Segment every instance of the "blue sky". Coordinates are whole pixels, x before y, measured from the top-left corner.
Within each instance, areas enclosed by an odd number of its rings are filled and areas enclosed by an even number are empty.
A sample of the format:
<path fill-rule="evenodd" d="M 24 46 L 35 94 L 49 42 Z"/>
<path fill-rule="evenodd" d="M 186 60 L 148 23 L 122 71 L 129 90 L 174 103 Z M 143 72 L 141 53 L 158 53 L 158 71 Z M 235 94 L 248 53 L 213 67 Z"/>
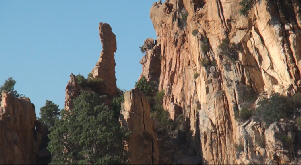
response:
<path fill-rule="evenodd" d="M 146 38 L 157 38 L 152 23 L 149 16 L 149 12 L 152 5 L 157 0 L 91 0 L 87 1 L 79 0 L 25 0 L 27 1 L 20 0 L 10 1 L 0 0 L 0 84 L 3 84 L 7 78 L 12 77 L 17 81 L 15 88 L 18 92 L 30 98 L 31 102 L 35 104 L 37 117 L 41 107 L 45 105 L 46 100 L 50 100 L 59 105 L 59 109 L 64 107 L 65 89 L 71 73 L 76 74 L 81 74 L 85 76 L 90 72 L 99 58 L 102 47 L 98 33 L 98 26 L 99 22 L 105 22 L 110 24 L 117 40 L 117 52 L 115 53 L 117 86 L 122 89 L 128 90 L 132 88 L 139 77 L 142 68 L 139 62 L 142 56 L 143 56 L 139 49 Z"/>

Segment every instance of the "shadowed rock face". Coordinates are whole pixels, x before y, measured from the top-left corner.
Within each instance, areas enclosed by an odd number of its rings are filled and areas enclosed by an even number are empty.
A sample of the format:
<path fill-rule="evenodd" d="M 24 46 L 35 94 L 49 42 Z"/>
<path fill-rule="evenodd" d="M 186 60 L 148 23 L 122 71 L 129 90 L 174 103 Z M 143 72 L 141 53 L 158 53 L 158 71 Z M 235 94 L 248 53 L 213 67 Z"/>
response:
<path fill-rule="evenodd" d="M 37 156 L 39 152 L 39 145 L 41 144 L 42 140 L 44 134 L 47 135 L 47 127 L 46 131 L 40 127 L 36 129 L 36 124 L 40 124 L 36 121 L 35 108 L 28 98 L 21 98 L 19 99 L 14 97 L 10 94 L 4 91 L 2 94 L 0 110 L 0 164 L 35 164 Z M 45 156 L 50 157 L 49 152 Z"/>
<path fill-rule="evenodd" d="M 261 97 L 268 97 L 275 92 L 286 95 L 290 95 L 300 90 L 301 48 L 297 46 L 301 41 L 301 18 L 300 13 L 301 3 L 297 0 L 288 0 L 289 5 L 283 10 L 283 1 L 257 1 L 249 12 L 248 16 L 244 16 L 239 13 L 241 6 L 237 4 L 242 0 L 203 0 L 197 1 L 171 0 L 167 3 L 155 2 L 150 11 L 150 16 L 158 37 L 156 46 L 160 46 L 161 65 L 158 91 L 165 90 L 165 95 L 163 99 L 164 108 L 170 112 L 172 120 L 179 113 L 184 113 L 191 135 L 191 147 L 196 150 L 196 154 L 203 158 L 203 162 L 213 164 L 254 163 L 256 158 L 260 157 L 259 163 L 273 162 L 282 163 L 291 161 L 285 156 L 276 149 L 269 147 L 272 136 L 266 136 L 272 131 L 266 132 L 260 124 L 253 127 L 255 120 L 243 124 L 235 119 L 234 113 L 235 109 L 241 110 L 243 106 L 253 107 L 255 102 L 247 99 L 242 95 L 240 86 L 248 86 Z M 230 42 L 236 45 L 235 49 L 230 53 L 237 53 L 237 60 L 231 61 L 219 47 L 224 38 L 228 38 Z M 257 137 L 266 137 L 267 147 L 261 148 L 254 144 Z M 237 152 L 233 144 L 246 144 L 243 152 Z M 216 60 L 216 64 L 210 63 L 204 66 L 204 58 L 211 62 Z M 147 75 L 147 70 L 143 70 L 142 75 Z M 147 64 L 145 58 L 141 60 L 143 64 Z M 270 155 L 281 155 L 276 158 Z M 150 68 L 143 65 L 143 69 Z M 290 150 L 287 155 L 292 155 Z M 269 152 L 274 154 L 265 154 Z M 250 135 L 251 139 L 247 139 Z"/>
<path fill-rule="evenodd" d="M 106 23 L 99 23 L 99 34 L 101 41 L 103 50 L 102 51 L 99 59 L 92 71 L 93 77 L 96 78 L 101 78 L 104 82 L 104 87 L 103 87 L 101 92 L 99 91 L 101 93 L 108 95 L 109 99 L 116 95 L 117 91 L 116 83 L 115 70 L 115 65 L 116 65 L 114 57 L 114 53 L 115 53 L 117 48 L 116 45 L 116 37 L 114 33 L 113 34 L 112 29 L 110 25 Z"/>
<path fill-rule="evenodd" d="M 157 142 L 157 135 L 155 131 L 155 127 L 154 122 L 150 117 L 150 108 L 148 98 L 137 88 L 130 91 L 126 91 L 124 95 L 124 103 L 122 103 L 121 113 L 120 117 L 120 121 L 121 125 L 128 129 L 131 133 L 126 147 L 129 153 L 129 160 L 131 164 L 158 164 L 159 158 L 159 152 Z"/>

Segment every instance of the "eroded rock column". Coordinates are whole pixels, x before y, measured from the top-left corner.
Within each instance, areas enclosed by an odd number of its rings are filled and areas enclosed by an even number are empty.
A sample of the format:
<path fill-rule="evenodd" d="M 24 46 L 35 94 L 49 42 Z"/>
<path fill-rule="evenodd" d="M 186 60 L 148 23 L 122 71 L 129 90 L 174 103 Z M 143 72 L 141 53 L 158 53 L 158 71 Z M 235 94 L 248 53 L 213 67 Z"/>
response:
<path fill-rule="evenodd" d="M 116 44 L 116 37 L 112 30 L 111 26 L 109 24 L 100 22 L 99 25 L 99 35 L 101 40 L 102 46 L 102 51 L 100 55 L 100 57 L 96 65 L 92 70 L 93 77 L 96 78 L 101 78 L 104 82 L 105 86 L 101 92 L 109 96 L 110 97 L 114 96 L 117 92 L 116 80 L 115 73 L 115 67 L 116 65 L 114 57 L 114 53 L 115 53 L 117 49 Z"/>

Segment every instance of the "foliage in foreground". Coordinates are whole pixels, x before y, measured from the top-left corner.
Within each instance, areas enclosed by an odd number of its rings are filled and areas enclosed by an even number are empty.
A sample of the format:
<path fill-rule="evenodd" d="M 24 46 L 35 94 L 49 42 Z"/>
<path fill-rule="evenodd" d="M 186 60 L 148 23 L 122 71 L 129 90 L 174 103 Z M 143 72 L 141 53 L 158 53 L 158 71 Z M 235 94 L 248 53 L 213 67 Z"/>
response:
<path fill-rule="evenodd" d="M 124 146 L 123 141 L 127 138 L 129 133 L 123 128 L 119 124 L 118 120 L 114 116 L 114 112 L 108 108 L 105 104 L 102 103 L 102 99 L 97 94 L 83 91 L 74 101 L 75 108 L 71 111 L 62 110 L 62 119 L 57 121 L 51 131 L 49 136 L 50 140 L 48 148 L 51 152 L 52 156 L 52 164 L 116 164 L 125 163 L 126 160 L 123 148 Z"/>

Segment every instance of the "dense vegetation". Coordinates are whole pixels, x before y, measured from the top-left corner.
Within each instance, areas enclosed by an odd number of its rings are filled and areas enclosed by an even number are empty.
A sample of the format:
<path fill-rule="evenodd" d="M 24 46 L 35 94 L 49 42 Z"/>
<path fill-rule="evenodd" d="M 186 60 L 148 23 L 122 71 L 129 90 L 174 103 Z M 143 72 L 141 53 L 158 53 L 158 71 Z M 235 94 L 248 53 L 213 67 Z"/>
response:
<path fill-rule="evenodd" d="M 135 83 L 135 87 L 140 89 L 146 96 L 150 96 L 151 94 L 152 91 L 153 93 L 154 88 L 151 83 L 147 81 L 147 80 L 144 76 L 142 77 L 141 77 L 139 81 Z"/>
<path fill-rule="evenodd" d="M 295 110 L 297 110 L 301 108 L 301 93 L 297 93 L 293 96 L 290 97 L 281 95 L 279 93 L 275 93 L 269 98 L 265 98 L 258 102 L 258 106 L 256 110 L 243 107 L 239 112 L 237 108 L 234 108 L 234 112 L 235 116 L 236 119 L 242 121 L 248 120 L 250 117 L 254 116 L 254 118 L 260 120 L 264 122 L 266 127 L 267 127 L 271 124 L 280 120 L 281 119 L 288 119 L 293 114 Z M 297 117 L 297 123 L 300 128 L 301 125 L 301 119 Z"/>
<path fill-rule="evenodd" d="M 100 91 L 103 87 L 104 83 L 102 79 L 100 78 L 92 78 L 94 77 L 90 74 L 89 73 L 87 80 L 83 75 L 79 74 L 75 76 L 76 79 L 78 84 L 83 88 L 89 88 L 93 90 L 94 91 Z"/>
<path fill-rule="evenodd" d="M 127 162 L 123 148 L 124 146 L 123 141 L 128 137 L 128 132 L 121 127 L 112 110 L 109 109 L 107 105 L 103 104 L 102 98 L 97 93 L 82 91 L 80 95 L 74 100 L 74 109 L 71 111 L 61 110 L 61 119 L 57 121 L 52 128 L 49 136 L 50 140 L 48 147 L 52 154 L 52 164 L 118 164 Z"/>
<path fill-rule="evenodd" d="M 56 121 L 59 120 L 60 115 L 60 111 L 58 107 L 58 105 L 54 104 L 52 101 L 46 100 L 45 106 L 41 107 L 40 112 L 40 118 L 38 120 L 40 121 L 44 124 L 49 128 L 50 128 L 54 126 Z"/>
<path fill-rule="evenodd" d="M 278 93 L 273 94 L 269 99 L 264 99 L 258 103 L 259 107 L 257 108 L 256 113 L 255 115 L 264 121 L 266 124 L 268 126 L 274 122 L 279 121 L 279 119 L 284 118 L 289 118 L 293 111 L 299 108 L 301 108 L 301 94 L 299 93 L 298 93 L 291 97 L 283 96 Z"/>

